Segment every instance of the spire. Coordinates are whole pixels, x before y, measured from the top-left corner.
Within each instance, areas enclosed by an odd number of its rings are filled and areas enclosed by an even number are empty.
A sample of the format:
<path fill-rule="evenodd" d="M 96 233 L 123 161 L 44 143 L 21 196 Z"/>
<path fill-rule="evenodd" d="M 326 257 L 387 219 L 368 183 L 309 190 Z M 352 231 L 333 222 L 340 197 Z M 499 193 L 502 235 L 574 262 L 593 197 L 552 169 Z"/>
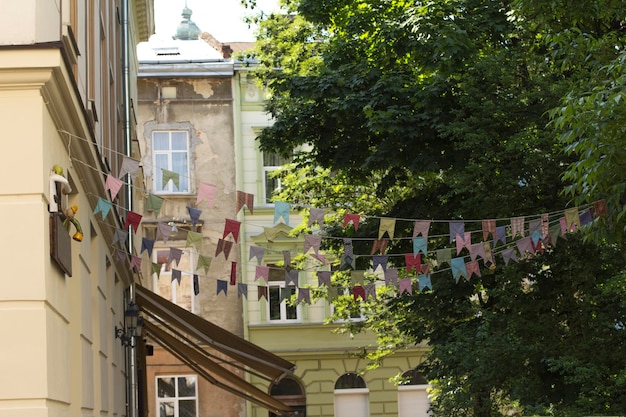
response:
<path fill-rule="evenodd" d="M 187 1 L 185 0 L 185 5 L 182 11 L 182 19 L 177 29 L 176 35 L 172 38 L 182 40 L 197 40 L 201 32 L 197 25 L 191 20 L 192 11 L 187 5 Z"/>

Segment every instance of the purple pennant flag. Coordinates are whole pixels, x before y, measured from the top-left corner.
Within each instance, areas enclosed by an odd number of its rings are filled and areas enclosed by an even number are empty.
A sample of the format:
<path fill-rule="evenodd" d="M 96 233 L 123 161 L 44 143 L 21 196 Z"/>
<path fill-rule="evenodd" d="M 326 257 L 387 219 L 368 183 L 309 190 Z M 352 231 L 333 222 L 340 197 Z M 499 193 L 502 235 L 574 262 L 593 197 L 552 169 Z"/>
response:
<path fill-rule="evenodd" d="M 525 253 L 527 252 L 532 255 L 533 253 L 534 255 L 534 250 L 531 243 L 531 238 L 527 236 L 527 237 L 518 240 L 516 243 L 517 248 L 519 252 L 522 257 L 525 257 Z"/>
<path fill-rule="evenodd" d="M 318 281 L 318 287 L 320 287 L 324 285 L 328 288 L 330 288 L 331 276 L 331 271 L 317 271 Z"/>
<path fill-rule="evenodd" d="M 177 269 L 172 269 L 171 279 L 172 283 L 175 279 L 178 283 L 179 286 L 181 282 L 182 275 L 181 271 Z"/>
<path fill-rule="evenodd" d="M 170 237 L 172 233 L 173 227 L 165 223 L 160 222 L 157 226 L 157 229 L 156 238 L 158 240 L 160 236 L 165 244 L 166 243 Z"/>
<path fill-rule="evenodd" d="M 427 288 L 431 290 L 432 290 L 432 285 L 430 275 L 419 275 L 418 278 L 419 289 L 421 293 L 422 292 Z"/>
<path fill-rule="evenodd" d="M 262 260 L 265 250 L 265 248 L 256 246 L 251 246 L 250 249 L 249 256 L 249 260 L 251 260 L 254 258 L 258 259 L 257 260 L 258 265 L 259 264 L 263 261 Z"/>
<path fill-rule="evenodd" d="M 199 221 L 202 210 L 188 206 L 187 207 L 190 217 L 192 221 L 192 225 L 195 227 L 198 222 Z"/>
<path fill-rule="evenodd" d="M 388 257 L 387 255 L 375 255 L 377 256 L 373 256 L 373 264 L 372 268 L 374 271 L 380 266 L 383 270 L 383 271 L 387 269 Z"/>
<path fill-rule="evenodd" d="M 299 288 L 298 291 L 298 295 L 297 302 L 299 305 L 302 301 L 308 304 L 311 304 L 310 293 L 310 289 L 308 288 Z"/>
<path fill-rule="evenodd" d="M 319 254 L 311 253 L 310 256 L 318 261 L 323 265 L 327 265 L 329 263 L 323 254 Z"/>
<path fill-rule="evenodd" d="M 219 295 L 221 291 L 222 292 L 223 292 L 225 296 L 227 296 L 228 288 L 228 281 L 218 279 L 217 282 L 217 288 L 216 295 Z"/>
<path fill-rule="evenodd" d="M 412 295 L 412 280 L 409 278 L 404 278 L 406 279 L 401 279 L 399 283 L 399 294 L 401 295 L 405 292 L 407 292 Z"/>
<path fill-rule="evenodd" d="M 297 286 L 298 284 L 298 279 L 299 271 L 294 269 L 286 269 L 285 272 L 285 285 L 288 286 L 292 285 Z"/>
<path fill-rule="evenodd" d="M 194 295 L 198 295 L 200 291 L 199 286 L 199 278 L 198 274 L 194 274 L 193 277 L 193 283 Z"/>
<path fill-rule="evenodd" d="M 498 242 L 501 242 L 502 244 L 506 244 L 506 226 L 499 226 L 497 227 L 496 228 L 496 235 L 494 241 L 494 247 L 497 246 Z"/>
<path fill-rule="evenodd" d="M 148 257 L 151 258 L 155 241 L 151 239 L 144 237 L 142 239 L 141 251 L 139 252 L 142 253 L 145 251 L 149 252 L 148 253 Z"/>
<path fill-rule="evenodd" d="M 123 245 L 126 240 L 128 236 L 128 230 L 116 229 L 114 235 L 112 243 L 114 246 L 117 242 L 121 245 Z"/>
<path fill-rule="evenodd" d="M 474 244 L 470 245 L 469 249 L 470 255 L 471 260 L 475 260 L 479 255 L 482 259 L 485 259 L 485 253 L 484 242 Z"/>
<path fill-rule="evenodd" d="M 501 253 L 504 259 L 505 265 L 508 265 L 509 261 L 519 262 L 516 254 L 514 248 L 507 248 L 509 249 L 504 249 Z"/>
<path fill-rule="evenodd" d="M 385 285 L 397 287 L 398 285 L 398 271 L 399 270 L 391 268 L 393 269 L 389 269 L 385 270 L 384 275 L 385 281 Z"/>
<path fill-rule="evenodd" d="M 240 298 L 242 296 L 244 296 L 247 300 L 248 296 L 248 289 L 247 284 L 243 283 L 238 283 L 238 298 Z"/>
<path fill-rule="evenodd" d="M 528 224 L 529 228 L 529 235 L 532 236 L 535 232 L 539 232 L 537 233 L 541 234 L 542 226 L 542 220 L 543 219 L 539 218 L 537 219 L 529 220 Z"/>
<path fill-rule="evenodd" d="M 369 284 L 365 285 L 364 290 L 365 288 L 365 293 L 366 299 L 370 297 L 372 297 L 373 300 L 376 300 L 376 288 L 374 283 Z"/>
<path fill-rule="evenodd" d="M 289 267 L 291 264 L 291 252 L 288 250 L 284 250 L 283 252 L 282 250 L 283 256 L 283 264 L 285 268 Z"/>
<path fill-rule="evenodd" d="M 122 164 L 118 178 L 122 178 L 124 175 L 129 174 L 133 178 L 139 169 L 140 162 L 130 157 L 124 156 L 123 159 Z"/>
<path fill-rule="evenodd" d="M 311 208 L 309 211 L 309 215 L 308 226 L 312 226 L 316 221 L 321 229 L 324 227 L 324 221 L 325 209 Z"/>
<path fill-rule="evenodd" d="M 126 261 L 127 257 L 127 254 L 123 250 L 116 248 L 115 251 L 116 260 L 121 263 L 122 262 Z"/>
<path fill-rule="evenodd" d="M 425 220 L 419 220 L 415 221 L 414 226 L 412 237 L 414 238 L 421 234 L 425 240 L 426 239 L 429 238 L 428 237 L 431 221 Z"/>
<path fill-rule="evenodd" d="M 135 272 L 140 273 L 141 271 L 141 264 L 142 260 L 141 257 L 133 255 L 131 255 L 131 259 L 130 264 L 131 270 L 135 269 Z"/>
<path fill-rule="evenodd" d="M 456 239 L 458 234 L 459 235 L 463 236 L 465 232 L 464 229 L 464 222 L 462 221 L 451 221 L 450 223 L 449 221 L 450 237 L 450 243 Z"/>
<path fill-rule="evenodd" d="M 581 225 L 585 225 L 591 222 L 592 220 L 592 215 L 590 210 L 585 210 L 587 211 L 582 212 L 579 217 Z"/>
<path fill-rule="evenodd" d="M 176 262 L 176 266 L 178 266 L 180 262 L 183 252 L 180 248 L 170 247 L 168 262 L 169 265 L 174 259 Z"/>
<path fill-rule="evenodd" d="M 270 267 L 266 266 L 256 266 L 255 277 L 255 281 L 256 281 L 260 278 L 264 278 L 267 283 L 268 281 Z"/>
<path fill-rule="evenodd" d="M 306 254 L 311 248 L 317 254 L 319 251 L 321 243 L 321 235 L 305 235 L 304 248 L 304 253 Z"/>
<path fill-rule="evenodd" d="M 233 245 L 233 241 L 227 241 L 220 238 L 219 237 L 218 242 L 216 248 L 215 256 L 217 257 L 219 254 L 223 252 L 225 256 L 225 259 L 228 259 L 231 250 Z"/>

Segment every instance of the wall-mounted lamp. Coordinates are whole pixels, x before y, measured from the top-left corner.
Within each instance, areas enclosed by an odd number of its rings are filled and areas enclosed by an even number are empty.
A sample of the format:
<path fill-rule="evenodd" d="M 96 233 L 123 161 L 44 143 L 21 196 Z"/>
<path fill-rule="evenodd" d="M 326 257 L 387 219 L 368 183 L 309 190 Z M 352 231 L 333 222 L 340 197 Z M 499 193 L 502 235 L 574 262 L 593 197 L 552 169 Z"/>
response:
<path fill-rule="evenodd" d="M 142 319 L 140 316 L 140 311 L 137 305 L 131 301 L 128 306 L 124 314 L 125 320 L 125 324 L 124 328 L 115 327 L 115 337 L 120 339 L 123 346 L 129 346 L 134 347 L 134 337 L 140 337 L 142 333 Z"/>

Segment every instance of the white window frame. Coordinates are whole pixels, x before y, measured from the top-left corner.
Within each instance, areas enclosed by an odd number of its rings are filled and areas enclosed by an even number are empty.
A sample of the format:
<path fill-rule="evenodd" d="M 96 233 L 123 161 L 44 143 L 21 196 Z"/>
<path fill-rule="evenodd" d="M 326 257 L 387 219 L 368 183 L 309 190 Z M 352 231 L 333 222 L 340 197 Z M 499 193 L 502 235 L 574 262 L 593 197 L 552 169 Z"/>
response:
<path fill-rule="evenodd" d="M 199 417 L 198 383 L 197 375 L 189 374 L 182 374 L 178 375 L 155 375 L 155 390 L 156 412 L 160 414 L 160 407 L 162 403 L 167 403 L 174 402 L 174 413 L 172 417 L 180 417 L 179 410 L 179 402 L 182 400 L 195 400 L 195 417 Z M 158 383 L 159 379 L 164 379 L 167 378 L 174 378 L 175 384 L 175 395 L 172 397 L 159 397 Z M 195 391 L 194 396 L 190 397 L 190 396 L 183 397 L 179 396 L 178 378 L 193 378 Z"/>
<path fill-rule="evenodd" d="M 272 289 L 278 289 L 278 295 L 280 299 L 280 292 L 282 288 L 287 288 L 284 276 L 281 280 L 271 280 L 268 276 L 268 296 L 266 309 L 267 315 L 267 321 L 270 323 L 297 323 L 301 322 L 302 312 L 300 302 L 295 307 L 296 318 L 294 319 L 287 318 L 287 299 L 280 300 L 280 319 L 271 319 L 271 307 L 272 303 L 271 298 L 271 293 Z M 278 267 L 269 264 L 270 268 L 270 275 L 273 267 L 275 272 Z M 298 290 L 297 285 L 294 285 L 294 289 L 296 296 Z"/>
<path fill-rule="evenodd" d="M 280 189 L 282 185 L 280 178 L 269 178 L 272 173 L 281 169 L 283 165 L 265 165 L 265 155 L 273 155 L 279 158 L 284 159 L 276 154 L 261 152 L 260 159 L 262 166 L 262 190 L 263 204 L 266 206 L 271 206 L 275 205 L 269 200 L 268 191 L 268 182 L 271 180 L 276 181 L 276 186 L 272 192 Z M 287 160 L 285 164 L 289 163 Z"/>
<path fill-rule="evenodd" d="M 154 130 L 152 133 L 152 164 L 153 168 L 152 183 L 152 189 L 155 194 L 191 194 L 190 165 L 191 160 L 190 156 L 191 152 L 190 147 L 190 135 L 188 130 Z M 161 167 L 157 167 L 157 156 L 167 155 L 167 170 L 179 173 L 179 187 L 174 186 L 173 181 L 168 181 L 165 188 L 162 190 L 162 178 Z M 185 150 L 172 150 L 172 133 L 184 133 L 186 137 L 186 146 Z M 176 170 L 173 166 L 173 154 L 186 154 L 186 170 Z M 155 150 L 155 135 L 168 134 L 168 150 Z"/>
<path fill-rule="evenodd" d="M 160 275 L 152 274 L 153 280 L 153 288 L 155 293 L 173 303 L 179 305 L 177 302 L 177 292 L 179 289 L 179 283 L 171 278 L 172 274 L 171 269 L 176 269 L 181 271 L 181 282 L 186 279 L 190 279 L 190 297 L 191 303 L 189 312 L 195 312 L 195 301 L 196 297 L 193 288 L 193 274 L 177 267 L 174 260 L 170 265 L 162 264 Z M 158 290 L 158 280 L 164 277 L 170 280 L 170 297 L 164 297 L 164 294 L 160 294 Z M 194 251 L 185 250 L 184 248 L 178 248 L 184 251 L 183 256 L 189 256 L 189 265 L 196 265 L 196 255 Z M 153 250 L 153 262 L 157 263 L 159 251 L 169 251 L 170 247 L 155 247 Z M 186 309 L 186 306 L 180 306 Z"/>

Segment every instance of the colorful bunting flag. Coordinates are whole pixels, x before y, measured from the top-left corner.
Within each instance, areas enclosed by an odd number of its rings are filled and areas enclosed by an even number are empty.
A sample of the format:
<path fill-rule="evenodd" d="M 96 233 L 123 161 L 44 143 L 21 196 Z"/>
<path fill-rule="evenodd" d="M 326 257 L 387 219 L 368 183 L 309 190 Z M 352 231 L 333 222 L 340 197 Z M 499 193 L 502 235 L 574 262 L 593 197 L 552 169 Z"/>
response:
<path fill-rule="evenodd" d="M 462 221 L 450 221 L 449 224 L 449 228 L 450 234 L 449 241 L 450 243 L 454 241 L 457 237 L 459 235 L 463 236 L 465 232 L 464 228 L 465 228 L 464 222 Z"/>
<path fill-rule="evenodd" d="M 188 231 L 187 234 L 186 246 L 191 246 L 191 245 L 195 246 L 197 250 L 200 250 L 202 245 L 203 236 L 201 233 L 192 231 Z"/>
<path fill-rule="evenodd" d="M 131 178 L 134 178 L 139 169 L 140 163 L 139 161 L 134 159 L 127 156 L 123 156 L 123 160 L 118 178 L 120 179 L 124 177 L 124 175 L 129 174 Z"/>
<path fill-rule="evenodd" d="M 102 220 L 105 220 L 109 213 L 112 207 L 112 203 L 110 201 L 106 200 L 101 197 L 99 197 L 99 198 L 93 213 L 94 215 L 100 213 L 101 213 Z"/>
<path fill-rule="evenodd" d="M 168 264 L 171 264 L 172 261 L 175 261 L 177 266 L 179 265 L 183 252 L 180 248 L 170 247 L 169 250 Z"/>
<path fill-rule="evenodd" d="M 128 211 L 126 219 L 124 225 L 124 229 L 127 229 L 130 225 L 136 234 L 137 231 L 142 218 L 142 215 L 132 211 Z"/>
<path fill-rule="evenodd" d="M 218 188 L 214 185 L 200 182 L 198 186 L 196 205 L 197 205 L 205 199 L 211 209 L 214 205 L 214 201 L 216 194 Z"/>
<path fill-rule="evenodd" d="M 248 288 L 246 284 L 244 283 L 238 283 L 238 298 L 241 298 L 241 296 L 245 297 L 247 300 L 248 296 Z"/>
<path fill-rule="evenodd" d="M 388 269 L 384 271 L 385 285 L 388 286 L 392 286 L 397 287 L 398 285 L 398 270 L 393 268 L 392 269 Z"/>
<path fill-rule="evenodd" d="M 412 238 L 414 238 L 421 234 L 424 238 L 424 239 L 428 239 L 429 231 L 431 223 L 431 221 L 427 220 L 417 220 L 414 224 L 413 235 L 412 233 Z"/>
<path fill-rule="evenodd" d="M 111 196 L 111 200 L 115 200 L 116 197 L 119 192 L 119 191 L 123 185 L 123 181 L 108 174 L 105 183 L 105 190 L 109 191 Z"/>
<path fill-rule="evenodd" d="M 230 219 L 226 219 L 225 221 L 225 225 L 223 235 L 223 239 L 227 239 L 225 238 L 230 234 L 233 238 L 235 242 L 238 242 L 241 222 L 234 220 Z"/>
<path fill-rule="evenodd" d="M 165 244 L 169 239 L 172 233 L 173 229 L 171 225 L 161 222 L 157 224 L 156 237 L 157 241 L 160 237 L 162 239 Z"/>
<path fill-rule="evenodd" d="M 176 269 L 172 269 L 171 272 L 171 281 L 172 283 L 175 279 L 177 282 L 179 286 L 181 283 L 182 274 L 180 270 Z"/>
<path fill-rule="evenodd" d="M 236 212 L 239 213 L 244 206 L 249 210 L 251 214 L 253 214 L 254 206 L 254 195 L 252 194 L 246 193 L 242 191 L 237 191 L 237 205 Z"/>
<path fill-rule="evenodd" d="M 343 226 L 344 228 L 348 226 L 351 222 L 352 223 L 355 230 L 358 230 L 360 219 L 360 215 L 356 214 L 349 213 L 345 213 L 344 215 L 344 219 Z"/>
<path fill-rule="evenodd" d="M 196 271 L 203 267 L 205 274 L 209 274 L 208 273 L 212 258 L 204 255 L 198 255 L 198 260 L 196 268 Z"/>
<path fill-rule="evenodd" d="M 412 280 L 409 278 L 404 278 L 406 279 L 401 279 L 399 283 L 399 294 L 401 295 L 405 292 L 411 294 L 413 293 L 412 284 Z"/>
<path fill-rule="evenodd" d="M 324 285 L 328 288 L 330 288 L 331 284 L 331 271 L 317 271 L 318 283 L 318 287 L 320 287 Z"/>
<path fill-rule="evenodd" d="M 225 280 L 217 279 L 217 284 L 216 295 L 219 295 L 222 291 L 226 297 L 227 296 L 228 288 L 228 282 Z M 266 289 L 268 288 L 266 287 L 265 287 Z"/>
<path fill-rule="evenodd" d="M 263 256 L 264 256 L 265 248 L 256 246 L 252 246 L 250 247 L 249 256 L 249 260 L 251 260 L 256 257 L 258 265 L 259 264 L 261 264 Z"/>
<path fill-rule="evenodd" d="M 496 234 L 496 221 L 492 219 L 487 219 L 489 220 L 482 220 L 482 224 L 483 240 L 487 240 L 488 236 L 491 234 L 492 238 L 495 238 Z"/>
<path fill-rule="evenodd" d="M 194 295 L 198 295 L 200 291 L 199 284 L 199 278 L 198 274 L 193 274 L 193 285 Z"/>
<path fill-rule="evenodd" d="M 158 218 L 164 199 L 161 197 L 157 195 L 151 193 L 150 192 L 146 201 L 145 210 L 146 211 L 152 211 L 154 214 L 155 218 Z"/>
<path fill-rule="evenodd" d="M 395 228 L 396 220 L 395 218 L 381 218 L 379 226 L 378 239 L 382 239 L 382 238 L 386 232 L 388 235 L 389 239 L 393 240 Z"/>
<path fill-rule="evenodd" d="M 325 209 L 311 208 L 309 211 L 308 227 L 312 226 L 316 221 L 321 229 L 324 227 L 324 221 Z"/>
<path fill-rule="evenodd" d="M 303 302 L 307 304 L 311 304 L 310 293 L 310 289 L 308 288 L 299 288 L 298 291 L 298 295 L 297 302 L 299 305 L 302 301 Z"/>
<path fill-rule="evenodd" d="M 187 205 L 187 209 L 193 226 L 195 227 L 197 223 L 198 223 L 202 212 L 202 210 L 188 206 Z"/>
<path fill-rule="evenodd" d="M 285 224 L 289 227 L 290 204 L 286 202 L 276 201 L 274 204 L 274 224 L 276 225 L 282 217 Z"/>

